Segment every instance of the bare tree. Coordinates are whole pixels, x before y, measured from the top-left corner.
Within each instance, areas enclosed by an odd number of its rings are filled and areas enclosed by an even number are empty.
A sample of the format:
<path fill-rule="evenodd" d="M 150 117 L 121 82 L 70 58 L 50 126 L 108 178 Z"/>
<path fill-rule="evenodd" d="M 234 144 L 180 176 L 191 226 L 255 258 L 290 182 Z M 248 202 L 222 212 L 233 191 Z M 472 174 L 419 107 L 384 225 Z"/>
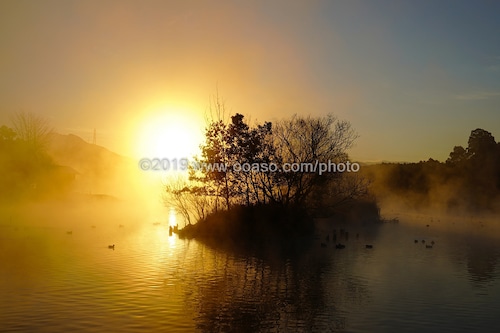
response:
<path fill-rule="evenodd" d="M 276 154 L 283 163 L 309 163 L 313 164 L 317 161 L 325 163 L 330 162 L 345 162 L 347 158 L 347 152 L 357 137 L 349 122 L 339 120 L 334 116 L 330 114 L 322 117 L 306 117 L 294 115 L 291 119 L 286 119 L 278 122 L 274 130 Z M 343 175 L 335 173 L 319 175 L 315 173 L 299 172 L 284 173 L 280 185 L 282 200 L 285 204 L 302 204 L 315 188 L 327 185 L 331 186 Z"/>
<path fill-rule="evenodd" d="M 187 180 L 181 177 L 169 180 L 165 185 L 165 191 L 163 194 L 163 200 L 165 204 L 173 207 L 176 211 L 182 215 L 187 224 L 192 224 L 192 221 L 199 221 L 203 219 L 215 209 L 215 203 L 213 196 L 209 196 L 204 187 L 199 187 L 195 186 L 193 181 Z"/>
<path fill-rule="evenodd" d="M 43 151 L 47 144 L 48 140 L 48 135 L 53 131 L 46 119 L 36 114 L 24 112 L 17 112 L 12 116 L 11 120 L 13 128 L 19 139 L 26 142 L 36 153 Z"/>

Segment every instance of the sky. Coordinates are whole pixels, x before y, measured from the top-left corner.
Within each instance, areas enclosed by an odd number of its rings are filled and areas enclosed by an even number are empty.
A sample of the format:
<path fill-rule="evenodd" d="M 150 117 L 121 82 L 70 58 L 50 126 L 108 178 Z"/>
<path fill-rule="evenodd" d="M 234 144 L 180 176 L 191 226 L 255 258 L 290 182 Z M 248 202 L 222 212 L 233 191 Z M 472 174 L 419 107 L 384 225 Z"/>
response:
<path fill-rule="evenodd" d="M 352 159 L 363 161 L 397 161 L 414 162 L 431 158 L 444 161 L 456 144 L 466 146 L 470 131 L 481 127 L 500 139 L 500 1 L 333 1 L 150 1 L 72 0 L 50 1 L 0 0 L 0 124 L 8 124 L 11 113 L 22 111 L 35 113 L 47 118 L 56 132 L 76 134 L 91 142 L 95 128 L 97 143 L 123 155 L 138 156 L 151 140 L 144 132 L 155 132 L 163 122 L 170 134 L 165 145 L 186 149 L 180 142 L 200 143 L 211 97 L 218 91 L 230 113 L 242 113 L 252 122 L 272 121 L 295 114 L 318 116 L 330 113 L 350 122 L 359 136 L 350 153 Z"/>

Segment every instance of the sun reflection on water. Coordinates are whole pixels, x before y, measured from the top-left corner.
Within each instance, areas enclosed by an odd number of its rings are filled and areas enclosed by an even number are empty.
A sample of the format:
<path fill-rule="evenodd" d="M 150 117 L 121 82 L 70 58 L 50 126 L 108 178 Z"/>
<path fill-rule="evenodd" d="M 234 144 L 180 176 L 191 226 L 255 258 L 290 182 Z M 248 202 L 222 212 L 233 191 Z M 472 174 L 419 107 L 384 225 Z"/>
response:
<path fill-rule="evenodd" d="M 169 215 L 169 226 L 171 226 L 173 227 L 177 225 L 176 212 L 174 208 L 170 208 Z"/>
<path fill-rule="evenodd" d="M 169 215 L 169 229 L 177 226 L 176 212 L 174 208 L 170 208 Z M 175 247 L 174 246 L 176 242 L 177 236 L 175 233 L 170 234 L 169 232 L 169 235 L 168 240 L 171 247 Z"/>

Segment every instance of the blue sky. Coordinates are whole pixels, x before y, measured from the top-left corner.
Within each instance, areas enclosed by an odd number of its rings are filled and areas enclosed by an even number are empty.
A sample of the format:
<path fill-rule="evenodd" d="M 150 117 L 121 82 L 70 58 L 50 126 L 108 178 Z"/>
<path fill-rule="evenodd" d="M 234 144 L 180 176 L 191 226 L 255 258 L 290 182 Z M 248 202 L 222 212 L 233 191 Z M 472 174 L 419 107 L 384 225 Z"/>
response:
<path fill-rule="evenodd" d="M 135 132 L 134 125 L 149 117 L 153 109 L 186 114 L 202 129 L 209 98 L 218 88 L 230 111 L 243 113 L 254 121 L 273 120 L 295 113 L 317 115 L 333 112 L 343 119 L 349 120 L 360 136 L 350 154 L 357 160 L 419 161 L 432 157 L 443 161 L 455 145 L 466 145 L 470 131 L 480 126 L 500 138 L 500 1 L 224 1 L 217 2 L 201 1 L 16 1 L 2 0 L 0 4 L 0 71 L 0 122 L 8 123 L 8 114 L 21 110 L 42 114 L 47 117 L 58 132 L 78 134 L 88 140 L 96 127 L 100 143 L 122 154 L 131 154 Z"/>

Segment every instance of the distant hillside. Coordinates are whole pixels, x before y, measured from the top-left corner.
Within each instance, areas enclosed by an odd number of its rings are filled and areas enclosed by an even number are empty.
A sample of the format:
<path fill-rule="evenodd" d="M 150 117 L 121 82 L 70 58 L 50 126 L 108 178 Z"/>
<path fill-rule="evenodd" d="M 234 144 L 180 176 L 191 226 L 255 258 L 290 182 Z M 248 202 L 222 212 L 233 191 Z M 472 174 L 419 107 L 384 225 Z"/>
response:
<path fill-rule="evenodd" d="M 118 166 L 128 162 L 126 158 L 119 155 L 101 146 L 88 143 L 78 136 L 71 134 L 64 135 L 56 133 L 51 133 L 48 140 L 47 151 L 56 163 L 65 166 L 69 166 L 83 174 L 92 173 L 97 175 L 106 173 L 112 171 Z"/>
<path fill-rule="evenodd" d="M 92 194 L 107 194 L 116 195 L 121 193 L 120 189 L 123 185 L 125 177 L 124 173 L 128 171 L 134 163 L 129 159 L 115 153 L 101 146 L 88 143 L 78 136 L 71 134 L 64 135 L 56 133 L 50 134 L 47 146 L 47 153 L 56 164 L 68 167 L 76 171 L 75 184 L 75 191 Z"/>

